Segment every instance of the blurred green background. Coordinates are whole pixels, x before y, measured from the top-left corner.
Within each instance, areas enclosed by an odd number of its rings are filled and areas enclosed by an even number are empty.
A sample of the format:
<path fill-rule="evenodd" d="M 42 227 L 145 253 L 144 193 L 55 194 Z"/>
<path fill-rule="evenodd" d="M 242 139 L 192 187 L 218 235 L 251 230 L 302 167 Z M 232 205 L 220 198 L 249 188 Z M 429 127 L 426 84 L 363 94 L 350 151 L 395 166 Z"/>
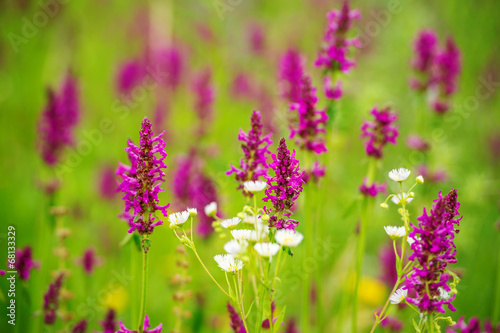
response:
<path fill-rule="evenodd" d="M 320 91 L 322 73 L 312 65 L 323 36 L 327 11 L 341 6 L 341 1 L 234 1 L 221 16 L 215 7 L 219 1 L 146 1 L 80 0 L 60 1 L 57 12 L 20 44 L 13 43 L 12 34 L 23 36 L 24 25 L 43 9 L 44 1 L 0 1 L 0 152 L 2 156 L 0 190 L 0 253 L 7 253 L 5 239 L 8 225 L 16 226 L 18 247 L 31 243 L 35 260 L 51 253 L 39 240 L 50 233 L 46 214 L 48 202 L 38 183 L 52 179 L 56 171 L 44 165 L 37 150 L 37 123 L 46 102 L 46 87 L 57 87 L 69 68 L 79 80 L 82 115 L 76 131 L 77 143 L 87 139 L 85 134 L 98 129 L 103 119 L 111 119 L 113 129 L 64 175 L 56 204 L 68 207 L 72 213 L 64 219 L 73 234 L 67 239 L 72 275 L 65 286 L 75 294 L 69 304 L 77 319 L 88 318 L 90 331 L 97 331 L 108 307 L 116 308 L 119 318 L 129 326 L 137 320 L 140 256 L 132 246 L 118 247 L 128 228 L 117 217 L 124 206 L 119 197 L 109 202 L 99 196 L 99 174 L 102 166 L 126 162 L 126 139 L 138 140 L 141 119 L 154 113 L 154 95 L 148 92 L 123 114 L 117 112 L 116 74 L 122 61 L 142 55 L 146 39 L 143 27 L 150 17 L 160 35 L 152 43 L 175 43 L 185 49 L 187 73 L 178 92 L 172 97 L 168 121 L 161 125 L 167 132 L 168 171 L 161 202 L 174 202 L 170 189 L 177 156 L 186 155 L 193 143 L 206 152 L 204 170 L 216 183 L 222 211 L 228 218 L 239 212 L 244 201 L 233 179 L 223 173 L 242 156 L 237 136 L 239 129 L 248 130 L 251 111 L 262 106 L 258 100 L 236 100 L 230 93 L 235 72 L 248 72 L 272 98 L 276 130 L 274 141 L 288 135 L 285 100 L 280 99 L 277 78 L 279 57 L 293 45 L 306 56 L 306 67 Z M 438 184 L 427 183 L 416 190 L 416 198 L 409 207 L 413 222 L 441 191 L 457 188 L 463 219 L 456 239 L 458 263 L 453 268 L 463 274 L 452 318 L 477 316 L 500 321 L 499 185 L 500 177 L 498 145 L 493 155 L 491 139 L 500 135 L 500 113 L 499 2 L 492 0 L 470 1 L 388 1 L 399 5 L 398 13 L 390 11 L 386 1 L 357 0 L 350 4 L 364 15 L 353 29 L 368 41 L 357 55 L 357 66 L 342 79 L 346 91 L 340 103 L 341 116 L 335 136 L 330 138 L 324 160 L 327 165 L 327 177 L 319 184 L 317 207 L 299 206 L 296 219 L 321 225 L 322 235 L 313 242 L 326 248 L 311 273 L 324 285 L 325 332 L 345 331 L 338 312 L 345 275 L 353 256 L 355 227 L 360 213 L 345 214 L 347 209 L 359 195 L 358 188 L 366 172 L 367 164 L 359 128 L 373 106 L 391 104 L 399 115 L 400 135 L 397 146 L 387 146 L 377 174 L 377 181 L 388 180 L 387 173 L 391 168 L 404 167 L 414 170 L 423 160 L 403 143 L 416 129 L 417 110 L 426 106 L 408 85 L 414 36 L 423 28 L 435 29 L 441 40 L 452 35 L 462 53 L 462 73 L 450 113 L 440 119 L 428 110 L 432 148 L 426 161 L 431 168 L 446 170 L 449 180 Z M 168 281 L 175 273 L 177 240 L 166 226 L 157 228 L 152 236 L 153 246 L 150 257 L 148 310 L 153 326 L 162 321 L 167 333 L 173 328 L 173 290 Z M 369 228 L 363 271 L 360 329 L 365 332 L 373 321 L 373 311 L 384 302 L 389 291 L 376 279 L 380 276 L 379 249 L 388 239 L 381 226 L 398 222 L 397 211 L 376 209 Z M 185 303 L 192 316 L 184 325 L 186 332 L 230 332 L 225 306 L 226 301 L 189 254 L 193 279 L 189 287 L 195 296 Z M 17 332 L 42 332 L 40 316 L 31 315 L 40 310 L 52 269 L 58 265 L 55 260 L 44 260 L 27 285 L 18 282 Z M 197 120 L 193 108 L 193 95 L 189 87 L 190 74 L 207 66 L 212 68 L 216 93 L 213 124 L 208 127 L 208 135 L 200 142 L 194 142 L 193 127 Z M 303 270 L 304 255 L 299 246 L 292 260 L 288 260 L 279 307 L 287 303 L 287 318 L 300 317 L 299 287 Z M 224 277 L 211 258 L 222 251 L 223 240 L 213 237 L 199 243 L 200 253 L 219 279 Z M 104 262 L 89 279 L 76 261 L 88 246 L 93 246 Z M 248 41 L 248 26 L 259 23 L 265 31 L 265 52 L 262 56 L 251 52 Z M 7 323 L 2 304 L 0 332 L 14 331 Z M 489 92 L 485 98 L 478 98 L 478 89 Z M 211 31 L 211 40 L 199 31 Z M 409 320 L 403 331 L 412 331 Z M 185 208 L 172 206 L 170 213 Z M 4 278 L 0 283 L 3 291 L 7 285 Z M 484 80 L 495 83 L 484 87 Z M 321 93 L 319 105 L 325 104 Z"/>

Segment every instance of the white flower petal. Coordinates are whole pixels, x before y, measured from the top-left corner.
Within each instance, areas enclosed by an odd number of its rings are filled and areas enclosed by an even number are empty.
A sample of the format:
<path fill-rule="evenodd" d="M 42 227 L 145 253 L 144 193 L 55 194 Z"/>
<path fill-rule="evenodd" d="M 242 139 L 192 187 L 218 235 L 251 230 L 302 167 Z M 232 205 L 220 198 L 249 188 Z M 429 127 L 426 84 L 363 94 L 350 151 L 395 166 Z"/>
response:
<path fill-rule="evenodd" d="M 291 230 L 283 229 L 281 229 L 276 232 L 275 237 L 276 240 L 280 245 L 290 247 L 295 247 L 300 244 L 303 239 L 303 235 L 301 233 Z"/>
<path fill-rule="evenodd" d="M 390 296 L 390 300 L 391 304 L 398 304 L 402 302 L 407 297 L 408 291 L 405 289 L 399 288 L 394 294 Z"/>
<path fill-rule="evenodd" d="M 403 237 L 406 235 L 406 231 L 404 226 L 400 227 L 392 226 L 384 226 L 384 228 L 387 234 L 392 238 L 396 238 Z"/>
<path fill-rule="evenodd" d="M 235 218 L 227 219 L 223 220 L 220 225 L 225 228 L 233 228 L 241 222 L 241 221 L 242 220 L 237 217 L 233 217 Z"/>
<path fill-rule="evenodd" d="M 190 215 L 191 214 L 187 211 L 182 211 L 184 212 L 179 212 L 170 214 L 168 215 L 168 219 L 170 223 L 170 225 L 179 225 L 185 223 L 188 219 Z"/>
<path fill-rule="evenodd" d="M 258 180 L 256 181 L 247 181 L 243 183 L 245 190 L 247 190 L 249 192 L 256 193 L 261 191 L 265 189 L 267 185 L 267 183 L 263 181 Z"/>
<path fill-rule="evenodd" d="M 248 240 L 250 238 L 252 231 L 253 230 L 243 229 L 238 229 L 236 230 L 232 230 L 231 233 L 234 239 L 242 241 L 244 240 Z"/>
<path fill-rule="evenodd" d="M 220 268 L 225 271 L 229 273 L 234 273 L 242 269 L 244 265 L 242 261 L 234 258 L 233 255 L 229 254 L 224 254 L 226 255 L 218 255 L 214 256 L 214 259 L 217 263 Z"/>
<path fill-rule="evenodd" d="M 397 182 L 401 182 L 407 179 L 411 172 L 410 170 L 404 168 L 400 168 L 398 169 L 394 169 L 389 172 L 388 177 Z"/>
<path fill-rule="evenodd" d="M 258 253 L 260 256 L 267 257 L 271 257 L 277 254 L 281 247 L 279 244 L 273 243 L 255 243 L 254 248 Z"/>
<path fill-rule="evenodd" d="M 204 207 L 204 211 L 207 216 L 215 215 L 217 211 L 217 203 L 215 202 L 211 202 L 211 203 L 207 205 Z"/>

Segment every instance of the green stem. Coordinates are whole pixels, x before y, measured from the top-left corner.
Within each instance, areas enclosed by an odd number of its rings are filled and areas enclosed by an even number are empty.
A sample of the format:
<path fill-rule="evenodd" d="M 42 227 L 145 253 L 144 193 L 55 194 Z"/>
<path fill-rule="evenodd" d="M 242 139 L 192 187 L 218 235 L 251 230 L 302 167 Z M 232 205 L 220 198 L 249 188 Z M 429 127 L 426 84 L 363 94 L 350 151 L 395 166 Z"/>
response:
<path fill-rule="evenodd" d="M 388 306 L 390 301 L 390 297 L 394 294 L 398 287 L 400 283 L 401 282 L 399 276 L 398 278 L 384 305 L 378 316 L 378 318 L 373 325 L 371 330 L 370 333 L 373 333 L 380 322 L 381 321 L 380 318 L 384 318 L 383 317 Z"/>
<path fill-rule="evenodd" d="M 204 264 L 200 257 L 199 256 L 194 245 L 194 243 L 192 249 L 197 258 L 202 266 L 213 281 L 220 289 L 225 295 L 231 298 L 231 297 L 224 289 L 215 279 Z"/>
<path fill-rule="evenodd" d="M 494 306 L 492 320 L 494 322 L 498 322 L 500 318 L 500 255 L 498 255 L 497 273 L 496 274 L 496 292 Z M 498 254 L 498 250 L 497 253 Z"/>
<path fill-rule="evenodd" d="M 144 327 L 144 322 L 146 310 L 146 302 L 147 288 L 148 266 L 148 255 L 146 251 L 143 251 L 143 259 L 142 280 L 142 287 L 141 306 L 139 316 L 139 320 L 138 329 L 139 333 L 143 333 Z"/>
<path fill-rule="evenodd" d="M 238 306 L 240 311 L 240 313 L 246 332 L 250 332 L 247 325 L 246 320 L 246 316 L 245 316 L 243 299 L 242 292 L 242 288 L 239 271 L 238 273 L 238 278 L 237 280 L 236 275 L 233 275 L 233 279 L 234 283 Z"/>
<path fill-rule="evenodd" d="M 310 325 L 311 321 L 310 320 L 311 315 L 310 310 L 310 301 L 311 279 L 311 274 L 308 273 L 305 277 L 303 286 L 302 291 L 302 307 L 301 316 L 302 332 L 311 332 Z M 312 221 L 309 217 L 310 209 L 306 209 L 305 229 L 305 236 L 304 234 L 306 249 L 305 259 L 312 257 L 312 244 L 313 238 Z M 307 199 L 307 196 L 305 196 L 304 205 L 303 207 L 307 207 L 306 203 Z M 308 195 L 311 193 L 308 191 Z"/>

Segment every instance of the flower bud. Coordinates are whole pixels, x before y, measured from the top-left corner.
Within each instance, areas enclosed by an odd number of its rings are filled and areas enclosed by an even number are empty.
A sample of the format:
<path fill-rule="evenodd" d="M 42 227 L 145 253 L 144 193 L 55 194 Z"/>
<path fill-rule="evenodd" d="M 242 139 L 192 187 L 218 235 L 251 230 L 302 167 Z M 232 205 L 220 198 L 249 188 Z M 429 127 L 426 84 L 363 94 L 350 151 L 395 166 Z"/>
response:
<path fill-rule="evenodd" d="M 265 214 L 261 216 L 262 221 L 267 222 L 269 221 L 270 217 L 269 215 Z"/>
<path fill-rule="evenodd" d="M 424 179 L 422 175 L 420 175 L 416 178 L 416 182 L 419 184 L 423 184 L 424 183 Z"/>
<path fill-rule="evenodd" d="M 388 209 L 389 208 L 388 204 L 384 202 L 385 203 L 381 203 L 380 206 L 380 207 L 384 209 Z"/>

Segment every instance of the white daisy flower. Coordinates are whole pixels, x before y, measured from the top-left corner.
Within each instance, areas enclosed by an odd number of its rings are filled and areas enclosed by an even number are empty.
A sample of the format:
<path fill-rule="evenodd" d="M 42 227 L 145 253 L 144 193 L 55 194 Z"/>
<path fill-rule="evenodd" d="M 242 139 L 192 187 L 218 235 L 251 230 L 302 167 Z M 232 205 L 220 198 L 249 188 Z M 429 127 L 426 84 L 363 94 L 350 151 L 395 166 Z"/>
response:
<path fill-rule="evenodd" d="M 212 216 L 216 214 L 217 210 L 217 203 L 215 202 L 211 202 L 211 203 L 207 205 L 204 207 L 204 211 L 207 216 Z"/>
<path fill-rule="evenodd" d="M 276 240 L 280 245 L 290 247 L 295 247 L 300 244 L 303 239 L 303 235 L 301 233 L 290 230 L 285 229 L 281 229 L 276 232 L 275 237 Z"/>
<path fill-rule="evenodd" d="M 404 226 L 400 227 L 392 226 L 384 226 L 384 228 L 387 234 L 393 239 L 394 239 L 406 236 L 406 231 Z"/>
<path fill-rule="evenodd" d="M 179 212 L 168 215 L 168 219 L 170 223 L 170 225 L 180 225 L 186 222 L 188 219 L 190 215 L 191 214 L 187 211 L 182 211 L 184 212 Z"/>
<path fill-rule="evenodd" d="M 401 194 L 397 194 L 392 197 L 391 196 L 391 201 L 396 204 L 399 205 L 401 204 L 402 200 L 403 199 L 404 199 L 406 203 L 410 203 L 413 199 L 410 195 L 404 192 L 403 192 L 401 197 Z"/>
<path fill-rule="evenodd" d="M 224 249 L 228 254 L 235 255 L 245 252 L 246 247 L 248 246 L 248 242 L 244 240 L 245 241 L 238 241 L 234 239 L 232 239 L 224 245 Z"/>
<path fill-rule="evenodd" d="M 218 255 L 214 256 L 214 259 L 217 263 L 220 268 L 225 271 L 229 273 L 234 273 L 242 269 L 244 265 L 242 261 L 234 258 L 231 254 L 227 254 L 223 255 Z"/>
<path fill-rule="evenodd" d="M 252 232 L 251 230 L 245 229 L 238 229 L 236 230 L 232 230 L 231 233 L 234 239 L 242 241 L 244 240 L 248 240 Z"/>
<path fill-rule="evenodd" d="M 398 169 L 394 169 L 389 172 L 389 178 L 397 182 L 401 182 L 407 179 L 411 172 L 410 170 L 404 168 L 400 168 Z"/>
<path fill-rule="evenodd" d="M 223 227 L 227 229 L 232 229 L 236 227 L 241 221 L 242 220 L 237 217 L 233 217 L 235 218 L 227 219 L 224 220 L 219 224 Z"/>
<path fill-rule="evenodd" d="M 249 191 L 247 192 L 255 193 L 259 192 L 265 189 L 267 185 L 267 183 L 263 181 L 258 180 L 256 181 L 247 181 L 243 183 L 245 190 Z"/>
<path fill-rule="evenodd" d="M 271 257 L 277 254 L 281 247 L 279 244 L 273 243 L 258 243 L 254 245 L 254 249 L 257 251 L 260 256 L 267 257 Z"/>
<path fill-rule="evenodd" d="M 408 292 L 407 290 L 400 288 L 394 293 L 394 294 L 390 296 L 390 300 L 391 304 L 398 304 L 403 301 L 404 301 L 407 296 Z"/>
<path fill-rule="evenodd" d="M 197 209 L 195 208 L 187 208 L 187 212 L 191 215 L 189 216 L 196 216 L 197 214 Z"/>

